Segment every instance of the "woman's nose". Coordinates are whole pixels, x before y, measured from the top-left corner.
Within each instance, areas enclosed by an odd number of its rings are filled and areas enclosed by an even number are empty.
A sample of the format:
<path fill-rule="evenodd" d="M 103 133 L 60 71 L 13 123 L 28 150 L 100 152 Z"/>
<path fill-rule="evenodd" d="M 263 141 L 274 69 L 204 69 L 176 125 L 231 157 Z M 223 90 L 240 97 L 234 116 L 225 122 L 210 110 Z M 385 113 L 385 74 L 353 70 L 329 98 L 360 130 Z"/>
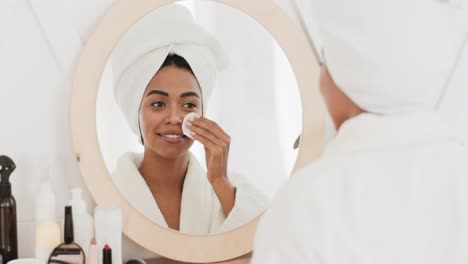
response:
<path fill-rule="evenodd" d="M 181 111 L 171 111 L 170 115 L 168 117 L 167 123 L 174 124 L 181 124 L 183 119 L 182 113 L 179 112 Z"/>

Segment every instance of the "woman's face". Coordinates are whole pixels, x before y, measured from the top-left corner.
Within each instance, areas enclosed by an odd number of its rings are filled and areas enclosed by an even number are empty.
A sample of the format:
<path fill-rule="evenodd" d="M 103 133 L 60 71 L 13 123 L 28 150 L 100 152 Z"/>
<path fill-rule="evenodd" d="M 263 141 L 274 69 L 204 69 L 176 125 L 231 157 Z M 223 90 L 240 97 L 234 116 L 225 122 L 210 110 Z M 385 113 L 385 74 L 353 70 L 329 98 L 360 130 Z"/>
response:
<path fill-rule="evenodd" d="M 154 154 L 164 158 L 176 158 L 186 153 L 193 143 L 193 140 L 183 134 L 181 126 L 184 118 L 188 113 L 195 112 L 202 115 L 202 97 L 200 88 L 196 79 L 190 71 L 172 66 L 167 66 L 160 69 L 150 82 L 145 91 L 141 102 L 139 114 L 139 122 L 145 148 L 145 151 L 149 150 Z"/>

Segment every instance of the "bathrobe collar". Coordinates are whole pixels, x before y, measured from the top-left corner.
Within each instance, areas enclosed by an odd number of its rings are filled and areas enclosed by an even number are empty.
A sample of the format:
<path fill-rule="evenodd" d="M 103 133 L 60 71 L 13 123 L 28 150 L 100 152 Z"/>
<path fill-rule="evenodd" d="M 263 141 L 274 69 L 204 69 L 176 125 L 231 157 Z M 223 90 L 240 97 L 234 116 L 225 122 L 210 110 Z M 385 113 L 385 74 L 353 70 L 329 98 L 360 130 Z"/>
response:
<path fill-rule="evenodd" d="M 442 122 L 439 114 L 434 112 L 416 112 L 400 115 L 378 115 L 367 113 L 361 114 L 345 122 L 340 128 L 335 138 L 329 144 L 323 154 L 323 157 L 353 153 L 357 151 L 368 151 L 398 147 L 413 146 L 425 142 L 451 138 L 461 144 L 466 144 L 462 141 L 461 136 L 456 135 L 456 131 L 450 131 L 446 125 Z"/>
<path fill-rule="evenodd" d="M 188 168 L 184 181 L 181 205 L 180 226 L 180 231 L 185 233 L 196 234 L 206 234 L 210 232 L 210 220 L 213 208 L 212 207 L 213 199 L 211 186 L 206 176 L 206 172 L 201 166 L 196 158 L 190 153 Z M 115 172 L 113 175 L 114 181 L 119 189 L 134 207 L 140 212 L 152 221 L 157 223 L 167 228 L 168 227 L 148 186 L 138 170 L 143 160 L 143 154 L 131 153 L 126 153 L 120 158 Z"/>

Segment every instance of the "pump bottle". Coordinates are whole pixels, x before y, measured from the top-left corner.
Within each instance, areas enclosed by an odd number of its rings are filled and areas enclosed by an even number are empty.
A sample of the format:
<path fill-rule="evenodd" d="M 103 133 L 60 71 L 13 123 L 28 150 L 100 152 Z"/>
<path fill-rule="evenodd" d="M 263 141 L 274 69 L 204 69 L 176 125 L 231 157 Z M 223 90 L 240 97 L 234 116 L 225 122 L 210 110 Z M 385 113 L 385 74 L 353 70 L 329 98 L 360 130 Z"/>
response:
<path fill-rule="evenodd" d="M 35 257 L 43 263 L 46 263 L 53 249 L 61 243 L 61 235 L 60 228 L 57 222 L 56 211 L 56 200 L 50 182 L 47 180 L 41 184 L 40 190 L 36 200 L 35 208 L 36 212 L 35 245 Z"/>

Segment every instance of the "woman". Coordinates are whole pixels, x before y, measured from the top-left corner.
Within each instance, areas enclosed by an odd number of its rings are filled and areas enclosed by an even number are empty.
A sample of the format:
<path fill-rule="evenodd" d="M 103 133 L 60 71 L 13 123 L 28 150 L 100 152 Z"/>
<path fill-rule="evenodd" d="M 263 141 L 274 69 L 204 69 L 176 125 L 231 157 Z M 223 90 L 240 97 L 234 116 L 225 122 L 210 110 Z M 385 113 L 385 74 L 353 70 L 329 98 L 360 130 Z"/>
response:
<path fill-rule="evenodd" d="M 230 137 L 219 125 L 203 116 L 206 111 L 206 105 L 215 81 L 217 72 L 225 67 L 225 58 L 219 43 L 207 32 L 194 22 L 188 10 L 178 5 L 169 5 L 158 10 L 133 27 L 123 38 L 113 52 L 112 61 L 116 82 L 114 94 L 117 102 L 134 133 L 139 137 L 144 147 L 144 154 L 127 153 L 122 156 L 113 175 L 115 183 L 132 205 L 150 219 L 166 227 L 186 233 L 195 234 L 210 234 L 228 231 L 249 222 L 266 208 L 267 199 L 244 179 L 229 173 L 227 168 L 230 143 Z M 206 171 L 189 151 L 195 139 L 205 147 Z M 192 139 L 182 132 L 182 121 L 187 114 L 193 112 L 202 116 L 189 123 Z"/>
<path fill-rule="evenodd" d="M 252 263 L 362 263 L 388 263 L 413 264 L 468 263 L 468 231 L 467 225 L 468 207 L 468 145 L 459 132 L 448 126 L 440 114 L 439 101 L 443 99 L 447 83 L 468 30 L 467 13 L 460 10 L 461 3 L 430 1 L 321 0 L 311 4 L 312 16 L 316 19 L 324 52 L 324 65 L 321 70 L 320 88 L 328 110 L 338 131 L 319 159 L 295 174 L 277 195 L 271 209 L 265 214 L 258 226 Z"/>

